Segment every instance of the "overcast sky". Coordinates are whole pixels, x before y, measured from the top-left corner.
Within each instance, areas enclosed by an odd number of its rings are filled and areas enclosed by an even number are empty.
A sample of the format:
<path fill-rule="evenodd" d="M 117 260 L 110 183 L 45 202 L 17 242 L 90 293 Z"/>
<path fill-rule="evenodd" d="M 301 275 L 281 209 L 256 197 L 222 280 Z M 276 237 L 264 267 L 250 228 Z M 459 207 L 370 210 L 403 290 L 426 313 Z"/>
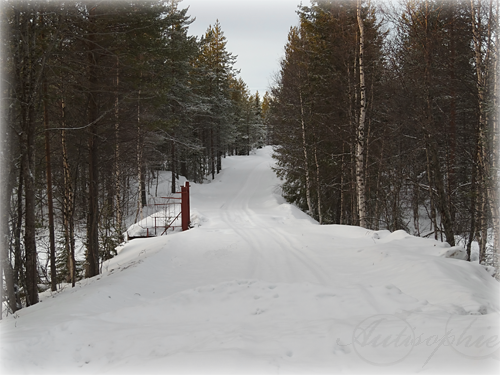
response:
<path fill-rule="evenodd" d="M 279 70 L 279 61 L 282 56 L 290 27 L 298 25 L 298 17 L 296 13 L 300 0 L 182 0 L 178 7 L 182 9 L 189 7 L 188 15 L 197 19 L 190 26 L 190 34 L 199 36 L 204 35 L 209 25 L 214 25 L 218 18 L 227 41 L 227 50 L 237 57 L 235 68 L 241 70 L 240 75 L 253 95 L 257 91 L 263 96 L 272 82 L 273 74 Z M 303 0 L 303 5 L 309 5 L 309 1 Z"/>

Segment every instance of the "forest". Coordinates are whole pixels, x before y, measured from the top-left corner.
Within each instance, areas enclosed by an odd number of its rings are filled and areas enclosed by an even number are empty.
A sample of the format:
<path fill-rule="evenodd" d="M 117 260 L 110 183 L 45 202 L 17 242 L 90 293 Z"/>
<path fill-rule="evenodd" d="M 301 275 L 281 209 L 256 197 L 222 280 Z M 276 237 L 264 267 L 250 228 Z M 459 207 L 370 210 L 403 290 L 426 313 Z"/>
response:
<path fill-rule="evenodd" d="M 201 38 L 188 35 L 192 17 L 179 1 L 99 2 L 37 2 L 5 1 L 2 8 L 2 64 L 1 243 L 2 300 L 11 312 L 37 303 L 39 291 L 98 275 L 103 262 L 116 254 L 116 247 L 122 242 L 127 218 L 141 219 L 148 187 L 161 171 L 170 171 L 173 193 L 178 175 L 198 183 L 213 179 L 220 172 L 225 155 L 246 155 L 265 144 L 274 146 L 283 196 L 323 224 L 357 225 L 369 229 L 401 230 L 465 247 L 470 258 L 472 244 L 478 244 L 480 264 L 498 267 L 496 253 L 500 249 L 498 185 L 498 3 L 492 0 L 450 1 L 434 0 L 402 0 L 391 10 L 365 0 L 311 1 L 310 6 L 298 6 L 299 23 L 290 29 L 285 51 L 272 85 L 262 98 L 250 92 L 234 67 L 236 57 L 227 49 L 223 28 L 216 19 Z M 76 256 L 78 246 L 84 248 L 84 258 Z"/>
<path fill-rule="evenodd" d="M 265 143 L 259 93 L 252 95 L 234 67 L 235 58 L 226 48 L 226 38 L 217 20 L 200 39 L 187 34 L 192 20 L 176 1 L 106 2 L 29 2 L 13 1 L 3 4 L 3 109 L 2 232 L 3 297 L 11 311 L 37 303 L 40 286 L 49 285 L 54 291 L 61 282 L 74 284 L 78 279 L 98 275 L 103 261 L 113 256 L 117 245 L 123 241 L 126 216 L 141 220 L 148 185 L 160 169 L 172 172 L 172 193 L 179 190 L 175 178 L 181 175 L 196 183 L 214 177 L 221 170 L 221 158 L 226 155 L 244 155 Z M 85 260 L 74 255 L 80 243 L 85 247 Z M 42 253 L 46 254 L 47 264 L 39 260 Z"/>
<path fill-rule="evenodd" d="M 498 149 L 497 77 L 498 73 L 498 1 L 418 1 L 404 0 L 392 9 L 376 8 L 373 3 L 357 1 L 315 1 L 299 10 L 300 24 L 290 30 L 283 59 L 272 91 L 268 120 L 278 166 L 275 170 L 283 180 L 283 195 L 321 223 L 355 225 L 372 229 L 402 230 L 415 234 L 466 247 L 469 261 L 473 241 L 479 246 L 479 263 L 496 266 L 496 252 L 499 248 Z"/>

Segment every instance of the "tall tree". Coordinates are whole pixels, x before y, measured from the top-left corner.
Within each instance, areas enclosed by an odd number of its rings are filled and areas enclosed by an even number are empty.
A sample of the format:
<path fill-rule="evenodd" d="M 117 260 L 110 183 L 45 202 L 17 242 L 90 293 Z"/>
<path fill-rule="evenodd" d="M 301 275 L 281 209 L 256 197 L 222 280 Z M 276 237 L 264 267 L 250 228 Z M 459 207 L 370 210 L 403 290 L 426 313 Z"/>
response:
<path fill-rule="evenodd" d="M 357 0 L 357 21 L 359 29 L 359 82 L 360 99 L 359 120 L 356 135 L 356 172 L 357 196 L 359 223 L 360 227 L 366 227 L 366 214 L 366 198 L 365 194 L 366 186 L 365 178 L 366 174 L 365 169 L 365 146 L 366 142 L 365 137 L 365 126 L 367 102 L 366 93 L 366 87 L 364 71 L 365 62 L 364 61 L 364 43 L 365 38 L 364 25 L 361 13 L 361 0 Z"/>
<path fill-rule="evenodd" d="M 474 59 L 477 96 L 477 161 L 480 179 L 478 186 L 479 190 L 478 194 L 480 203 L 480 224 L 482 232 L 480 247 L 481 261 L 485 260 L 488 221 L 490 217 L 495 238 L 495 245 L 498 245 L 498 239 L 500 235 L 498 185 L 498 148 L 498 126 L 493 105 L 497 92 L 495 91 L 497 75 L 495 70 L 498 58 L 495 54 L 495 35 L 498 40 L 498 3 L 491 1 L 477 1 L 471 0 L 470 7 L 470 12 L 473 44 L 474 48 Z M 497 246 L 496 252 L 500 251 Z M 496 259 L 492 262 L 497 263 Z"/>
<path fill-rule="evenodd" d="M 206 145 L 208 152 L 209 166 L 210 174 L 214 180 L 215 174 L 220 172 L 221 166 L 221 157 L 226 151 L 228 142 L 226 134 L 230 133 L 231 122 L 230 79 L 237 74 L 234 68 L 236 57 L 226 50 L 227 41 L 218 19 L 212 28 L 210 25 L 202 41 L 200 54 L 197 61 L 198 68 L 203 70 L 203 77 L 199 94 L 205 96 L 208 109 L 206 116 L 208 127 L 204 129 L 206 133 Z"/>
<path fill-rule="evenodd" d="M 374 95 L 382 86 L 382 37 L 374 16 L 374 9 L 368 6 L 360 8 L 360 16 L 364 32 L 362 60 L 360 60 L 360 48 L 359 32 L 351 33 L 359 29 L 357 1 L 335 2 L 313 1 L 311 7 L 302 7 L 300 11 L 300 27 L 296 30 L 291 30 L 285 51 L 294 53 L 287 53 L 282 63 L 277 84 L 272 92 L 273 99 L 269 110 L 277 149 L 278 171 L 285 180 L 283 186 L 285 197 L 302 207 L 323 223 L 359 224 L 360 214 L 358 197 L 363 197 L 369 192 L 374 196 L 360 201 L 376 202 L 377 191 L 372 191 L 368 181 L 367 166 L 374 163 L 367 159 L 372 150 L 378 152 L 379 143 L 370 141 L 365 132 L 380 141 L 379 134 L 384 130 L 380 125 L 382 118 L 380 112 L 373 103 L 380 103 L 381 99 Z M 374 208 L 367 206 L 363 211 L 364 225 L 369 226 L 367 219 Z M 292 48 L 293 33 L 299 35 L 301 42 Z M 360 79 L 360 61 L 363 66 L 362 72 L 363 84 Z M 356 186 L 364 181 L 365 186 L 360 189 Z M 363 104 L 360 91 L 363 86 Z M 364 112 L 364 120 L 360 113 L 362 107 Z M 373 223 L 378 220 L 372 213 Z M 357 180 L 356 168 L 360 172 Z"/>

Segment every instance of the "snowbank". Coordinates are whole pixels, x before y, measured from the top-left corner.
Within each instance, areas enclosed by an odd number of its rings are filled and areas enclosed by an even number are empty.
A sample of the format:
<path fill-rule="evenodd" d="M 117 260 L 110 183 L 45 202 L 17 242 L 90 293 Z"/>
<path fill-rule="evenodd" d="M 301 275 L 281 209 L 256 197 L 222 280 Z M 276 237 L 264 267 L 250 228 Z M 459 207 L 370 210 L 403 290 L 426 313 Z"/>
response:
<path fill-rule="evenodd" d="M 499 285 L 482 266 L 461 260 L 459 251 L 436 241 L 412 236 L 404 232 L 372 231 L 361 228 L 336 225 L 321 226 L 294 207 L 283 202 L 276 194 L 279 181 L 271 170 L 270 147 L 248 157 L 229 157 L 224 160 L 224 172 L 209 184 L 191 186 L 192 229 L 172 235 L 131 241 L 124 246 L 116 257 L 106 262 L 101 275 L 55 293 L 44 292 L 41 303 L 23 310 L 1 322 L 2 373 L 110 373 L 115 374 L 142 373 L 326 373 L 341 372 L 370 373 L 494 371 L 498 369 L 498 337 Z"/>

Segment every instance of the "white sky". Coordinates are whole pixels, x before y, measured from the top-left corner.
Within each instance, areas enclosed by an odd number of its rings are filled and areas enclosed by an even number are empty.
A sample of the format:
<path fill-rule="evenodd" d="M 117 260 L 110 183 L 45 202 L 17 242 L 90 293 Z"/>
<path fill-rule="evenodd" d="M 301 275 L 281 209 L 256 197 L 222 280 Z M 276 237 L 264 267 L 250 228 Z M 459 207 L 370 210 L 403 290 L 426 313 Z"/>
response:
<path fill-rule="evenodd" d="M 298 24 L 297 8 L 302 0 L 182 0 L 179 6 L 180 10 L 189 7 L 188 15 L 197 19 L 190 26 L 190 34 L 200 36 L 205 33 L 209 25 L 213 25 L 218 18 L 227 41 L 227 50 L 237 57 L 235 68 L 241 70 L 240 75 L 253 95 L 257 90 L 262 97 L 272 83 L 273 74 L 279 70 L 279 61 L 282 56 L 290 27 Z M 309 5 L 309 1 L 303 0 L 303 5 Z"/>

